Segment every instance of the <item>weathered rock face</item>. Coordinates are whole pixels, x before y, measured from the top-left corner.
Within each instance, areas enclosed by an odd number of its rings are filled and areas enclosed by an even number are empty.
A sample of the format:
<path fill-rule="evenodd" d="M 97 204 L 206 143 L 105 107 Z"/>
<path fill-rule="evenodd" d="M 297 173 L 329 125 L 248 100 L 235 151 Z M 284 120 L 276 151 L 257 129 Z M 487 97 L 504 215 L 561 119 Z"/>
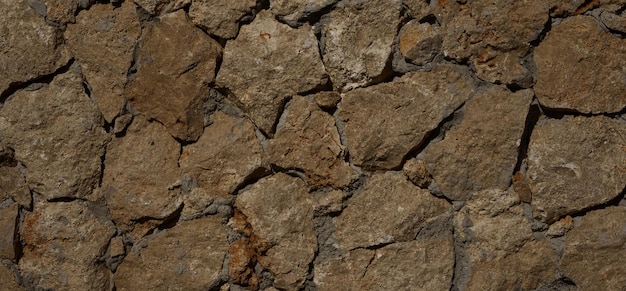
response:
<path fill-rule="evenodd" d="M 154 15 L 164 14 L 171 11 L 177 10 L 189 5 L 191 2 L 191 0 L 133 0 L 134 3 L 151 14 Z"/>
<path fill-rule="evenodd" d="M 22 234 L 25 243 L 23 256 L 18 264 L 22 274 L 28 285 L 35 289 L 51 289 L 60 290 L 65 289 L 104 290 L 109 288 L 110 271 L 104 266 L 103 257 L 110 239 L 115 232 L 115 227 L 106 214 L 106 208 L 90 202 L 75 201 L 71 202 L 63 202 L 45 203 L 36 205 L 34 212 L 26 216 L 23 227 Z"/>
<path fill-rule="evenodd" d="M 314 206 L 312 200 L 309 196 L 306 184 L 298 178 L 291 177 L 285 174 L 278 174 L 261 180 L 239 195 L 234 205 L 245 215 L 255 234 L 263 240 L 267 250 L 259 259 L 260 264 L 271 271 L 275 278 L 274 287 L 290 290 L 298 290 L 305 281 L 309 264 L 313 259 L 317 246 L 316 238 L 312 222 Z M 271 201 L 266 199 L 272 197 Z"/>
<path fill-rule="evenodd" d="M 0 259 L 5 259 L 13 261 L 16 261 L 15 247 L 17 243 L 15 240 L 16 236 L 16 228 L 18 217 L 19 204 L 14 203 L 4 209 L 0 209 Z"/>
<path fill-rule="evenodd" d="M 196 0 L 191 3 L 189 10 L 189 15 L 194 23 L 205 29 L 211 34 L 219 37 L 228 39 L 236 37 L 239 30 L 239 22 L 245 15 L 249 14 L 256 5 L 258 1 L 254 0 L 232 1 L 226 0 L 220 1 L 200 0 Z"/>
<path fill-rule="evenodd" d="M 81 11 L 76 20 L 76 24 L 69 24 L 65 33 L 65 37 L 74 56 L 81 65 L 81 69 L 90 87 L 92 96 L 106 120 L 110 122 L 119 114 L 124 102 L 123 93 L 127 78 L 127 73 L 131 65 L 135 44 L 141 33 L 141 29 L 134 5 L 129 0 L 117 8 L 110 4 L 101 4 L 95 5 L 88 10 Z"/>
<path fill-rule="evenodd" d="M 278 128 L 275 138 L 268 142 L 269 161 L 282 168 L 299 170 L 304 171 L 308 183 L 322 186 L 331 185 L 338 187 L 344 187 L 357 177 L 357 173 L 344 160 L 344 148 L 341 144 L 339 135 L 333 117 L 323 111 L 315 104 L 299 96 L 295 96 L 290 103 L 285 113 L 286 115 L 284 124 Z"/>
<path fill-rule="evenodd" d="M 481 88 L 475 96 L 467 102 L 463 119 L 459 125 L 452 128 L 440 142 L 432 143 L 425 151 L 425 159 L 428 170 L 444 195 L 453 200 L 465 200 L 475 191 L 492 188 L 507 189 L 511 182 L 511 176 L 517 160 L 518 151 L 525 125 L 525 121 L 533 94 L 531 90 L 523 90 L 513 93 L 504 87 L 496 86 Z M 495 112 L 492 108 L 498 108 Z"/>
<path fill-rule="evenodd" d="M 423 65 L 433 60 L 434 57 L 441 51 L 442 37 L 438 26 L 427 23 L 419 23 L 414 19 L 403 26 L 399 33 L 399 49 L 402 55 L 416 65 Z"/>
<path fill-rule="evenodd" d="M 360 247 L 364 248 L 393 242 L 413 240 L 425 223 L 450 209 L 450 204 L 444 200 L 434 197 L 426 190 L 420 189 L 406 180 L 403 174 L 388 172 L 374 175 L 367 182 L 362 193 L 358 193 L 348 201 L 348 205 L 337 218 L 337 229 L 336 234 L 339 247 L 346 250 L 350 250 Z"/>
<path fill-rule="evenodd" d="M 125 95 L 136 109 L 144 113 L 146 117 L 155 119 L 164 124 L 173 136 L 183 140 L 196 141 L 202 133 L 203 127 L 202 103 L 209 93 L 209 86 L 214 80 L 217 61 L 221 55 L 222 49 L 220 45 L 191 23 L 183 10 L 161 16 L 158 22 L 152 23 L 143 31 L 139 45 L 138 52 L 140 56 L 137 61 L 137 73 L 130 79 L 125 91 Z"/>
<path fill-rule="evenodd" d="M 31 190 L 41 194 L 47 199 L 60 198 L 80 198 L 89 195 L 98 184 L 101 173 L 101 158 L 104 153 L 104 147 L 108 138 L 103 128 L 103 118 L 95 105 L 84 92 L 80 75 L 76 65 L 64 74 L 57 75 L 51 82 L 34 91 L 22 90 L 17 92 L 8 99 L 0 111 L 0 131 L 4 144 L 15 149 L 15 158 L 27 168 L 26 180 Z"/>
<path fill-rule="evenodd" d="M 626 107 L 626 97 L 623 93 L 626 89 L 626 68 L 618 60 L 626 59 L 626 40 L 617 38 L 603 31 L 598 23 L 594 18 L 587 16 L 577 16 L 565 20 L 550 31 L 535 51 L 535 60 L 537 67 L 537 82 L 535 89 L 540 103 L 549 108 L 572 110 L 584 113 L 594 113 L 617 112 Z"/>
<path fill-rule="evenodd" d="M 181 204 L 180 190 L 176 185 L 180 178 L 180 171 L 178 165 L 180 146 L 168 133 L 166 128 L 157 122 L 146 122 L 142 116 L 137 116 L 126 132 L 125 136 L 113 139 L 107 147 L 107 156 L 102 183 L 102 190 L 106 197 L 108 207 L 117 226 L 123 229 L 132 230 L 133 222 L 142 218 L 164 219 L 177 209 Z"/>
<path fill-rule="evenodd" d="M 407 153 L 421 144 L 426 138 L 428 133 L 435 129 L 441 122 L 472 96 L 475 88 L 472 80 L 468 75 L 468 71 L 460 66 L 448 65 L 442 65 L 429 72 L 415 72 L 409 73 L 391 82 L 351 91 L 344 95 L 342 101 L 339 105 L 337 114 L 340 120 L 345 122 L 345 130 L 347 145 L 353 162 L 357 165 L 369 169 L 392 169 L 399 166 Z"/>
<path fill-rule="evenodd" d="M 232 94 L 231 98 L 236 102 L 264 133 L 270 134 L 281 110 L 288 97 L 309 91 L 326 84 L 327 80 L 326 72 L 320 58 L 317 40 L 310 25 L 304 25 L 298 29 L 294 29 L 275 20 L 272 14 L 268 11 L 261 11 L 250 25 L 243 26 L 238 37 L 234 40 L 227 43 L 224 53 L 224 58 L 216 82 L 218 86 L 228 88 Z"/>
<path fill-rule="evenodd" d="M 626 208 L 616 206 L 590 212 L 581 218 L 581 224 L 565 235 L 565 247 L 561 262 L 565 275 L 574 280 L 580 289 L 591 289 L 618 290 L 626 285 L 626 267 L 623 256 L 617 254 L 623 254 L 626 241 Z"/>
<path fill-rule="evenodd" d="M 378 0 L 366 2 L 351 0 L 342 2 L 328 15 L 329 21 L 322 26 L 322 36 L 324 40 L 324 47 L 323 56 L 324 62 L 335 88 L 345 91 L 373 83 L 378 81 L 389 73 L 386 69 L 389 61 L 400 20 L 401 1 L 388 1 Z"/>
<path fill-rule="evenodd" d="M 0 5 L 0 14 L 4 16 L 0 20 L 1 33 L 0 42 L 0 94 L 4 93 L 10 86 L 19 84 L 41 76 L 50 74 L 68 62 L 69 56 L 61 44 L 61 32 L 57 29 L 46 24 L 45 20 L 37 15 L 34 10 L 29 7 L 26 0 L 1 0 Z"/>
<path fill-rule="evenodd" d="M 13 167 L 5 165 L 6 166 L 0 166 L 0 201 L 4 201 L 6 199 L 11 199 L 26 208 L 30 208 L 31 204 L 31 196 L 30 191 L 27 185 L 25 178 L 18 168 L 14 166 Z"/>
<path fill-rule="evenodd" d="M 292 26 L 297 26 L 298 22 L 306 18 L 312 14 L 316 13 L 330 5 L 331 5 L 339 1 L 337 0 L 271 0 L 270 3 L 271 10 L 278 18 Z"/>
<path fill-rule="evenodd" d="M 562 216 L 602 204 L 620 195 L 626 184 L 626 170 L 623 166 L 626 162 L 626 125 L 610 118 L 601 116 L 593 117 L 571 117 L 567 116 L 559 120 L 551 119 L 540 120 L 533 131 L 530 142 L 528 156 L 528 168 L 527 175 L 532 193 L 532 204 L 535 217 L 545 222 L 551 223 L 557 220 Z"/>
<path fill-rule="evenodd" d="M 12 291 L 24 290 L 18 283 L 12 270 L 4 265 L 0 263 L 0 281 L 3 282 L 3 288 L 5 288 L 5 290 Z"/>
<path fill-rule="evenodd" d="M 146 247 L 137 246 L 133 248 L 117 270 L 115 278 L 115 283 L 118 290 L 207 290 L 219 284 L 224 260 L 228 251 L 227 233 L 222 224 L 220 218 L 212 216 L 194 220 L 181 222 L 176 226 L 161 233 L 148 242 Z"/>
<path fill-rule="evenodd" d="M 36 6 L 33 8 L 37 11 L 36 3 L 38 2 L 44 4 L 46 8 L 46 12 L 45 16 L 46 20 L 54 22 L 61 24 L 74 23 L 75 21 L 75 14 L 79 6 L 79 0 L 45 0 L 41 1 L 28 1 L 31 7 Z"/>

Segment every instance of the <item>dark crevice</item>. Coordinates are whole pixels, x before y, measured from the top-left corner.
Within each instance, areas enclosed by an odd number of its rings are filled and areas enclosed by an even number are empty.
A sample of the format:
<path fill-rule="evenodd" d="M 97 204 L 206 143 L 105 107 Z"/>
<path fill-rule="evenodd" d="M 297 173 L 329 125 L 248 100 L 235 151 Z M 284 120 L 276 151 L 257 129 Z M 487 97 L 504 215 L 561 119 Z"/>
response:
<path fill-rule="evenodd" d="M 384 242 L 386 243 L 381 243 L 365 247 L 359 248 L 354 248 L 356 249 L 360 249 L 375 250 L 373 251 L 378 250 L 394 243 L 396 242 Z"/>
<path fill-rule="evenodd" d="M 626 107 L 617 112 L 613 112 L 609 113 L 605 112 L 597 113 L 583 113 L 572 109 L 564 108 L 550 108 L 540 104 L 540 105 L 540 109 L 545 116 L 549 118 L 556 119 L 561 119 L 566 116 L 575 116 L 588 117 L 603 116 L 615 119 L 620 117 L 626 114 Z"/>
<path fill-rule="evenodd" d="M 52 73 L 36 77 L 30 80 L 23 82 L 15 82 L 11 83 L 5 91 L 0 94 L 0 104 L 4 103 L 8 97 L 9 97 L 19 90 L 28 88 L 29 87 L 37 87 L 36 84 L 50 84 L 53 80 L 55 76 L 66 73 L 74 63 L 74 59 L 72 58 L 64 65 L 63 65 L 53 72 Z"/>
<path fill-rule="evenodd" d="M 251 9 L 250 13 L 243 16 L 239 19 L 239 24 L 240 28 L 243 25 L 247 25 L 253 22 L 259 12 L 263 10 L 269 10 L 270 8 L 270 1 L 268 0 L 259 0 L 256 2 L 256 6 Z"/>
<path fill-rule="evenodd" d="M 269 169 L 262 167 L 255 169 L 254 171 L 244 178 L 243 182 L 235 188 L 235 189 L 232 193 L 236 194 L 238 193 L 249 186 L 250 186 L 256 183 L 260 180 L 271 175 L 272 171 Z"/>
<path fill-rule="evenodd" d="M 604 203 L 584 208 L 579 211 L 577 211 L 574 213 L 564 215 L 560 215 L 555 221 L 557 221 L 568 215 L 574 218 L 575 217 L 585 216 L 588 213 L 592 211 L 601 210 L 610 207 L 614 206 L 618 206 L 622 200 L 626 198 L 626 186 L 620 193 L 620 194 L 615 197 Z"/>
<path fill-rule="evenodd" d="M 315 12 L 310 13 L 302 17 L 299 24 L 303 23 L 307 23 L 313 26 L 319 23 L 325 15 L 328 15 L 331 11 L 335 9 L 336 5 L 341 1 L 336 1 L 336 2 L 329 5 Z"/>
<path fill-rule="evenodd" d="M 15 262 L 18 263 L 23 256 L 23 247 L 21 243 L 20 232 L 20 225 L 22 225 L 22 221 L 25 216 L 24 210 L 21 206 L 18 209 L 18 214 L 15 218 L 15 223 L 14 225 L 15 227 L 13 235 L 13 247 L 15 258 Z"/>
<path fill-rule="evenodd" d="M 552 27 L 552 17 L 548 17 L 548 19 L 544 25 L 543 29 L 541 31 L 536 38 L 529 43 L 532 47 L 535 47 L 539 45 L 541 41 L 545 38 L 548 32 L 551 31 Z"/>
<path fill-rule="evenodd" d="M 101 167 L 99 175 L 98 183 L 98 187 L 102 187 L 105 170 L 106 162 L 106 158 L 107 148 L 105 144 L 104 149 L 104 151 L 100 158 L 101 163 Z"/>
<path fill-rule="evenodd" d="M 522 166 L 523 162 L 527 157 L 531 134 L 541 115 L 541 111 L 538 104 L 531 104 L 529 110 L 528 114 L 526 118 L 525 125 L 523 133 L 521 137 L 520 144 L 518 148 L 518 152 L 517 161 L 514 168 L 512 175 L 515 175 L 515 173 L 519 172 Z"/>
<path fill-rule="evenodd" d="M 264 132 L 262 128 L 259 128 L 264 135 L 267 136 L 273 137 L 273 133 L 275 133 L 280 123 L 283 118 L 283 114 L 284 114 L 292 97 L 287 97 L 289 98 L 284 99 L 281 104 L 280 103 L 279 109 L 274 119 L 274 124 L 272 125 L 271 132 Z"/>
<path fill-rule="evenodd" d="M 52 203 L 59 202 L 63 202 L 67 203 L 77 201 L 87 201 L 87 200 L 83 198 L 73 197 L 60 197 L 56 198 L 48 199 L 48 201 Z"/>

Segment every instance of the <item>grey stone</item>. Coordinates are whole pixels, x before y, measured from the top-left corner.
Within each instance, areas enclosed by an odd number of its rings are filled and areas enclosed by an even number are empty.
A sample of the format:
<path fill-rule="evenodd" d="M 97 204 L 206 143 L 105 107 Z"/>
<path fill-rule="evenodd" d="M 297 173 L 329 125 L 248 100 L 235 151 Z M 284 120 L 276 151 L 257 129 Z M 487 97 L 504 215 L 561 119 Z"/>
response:
<path fill-rule="evenodd" d="M 133 2 L 148 12 L 153 15 L 161 15 L 173 11 L 177 10 L 189 5 L 193 1 L 189 0 L 133 0 Z"/>
<path fill-rule="evenodd" d="M 339 91 L 346 91 L 380 81 L 389 74 L 388 65 L 400 20 L 401 1 L 397 0 L 388 1 L 380 0 L 374 0 L 365 2 L 356 0 L 342 1 L 329 15 L 329 20 L 322 26 L 322 36 L 325 44 L 323 54 L 324 63 L 334 85 Z"/>
<path fill-rule="evenodd" d="M 344 122 L 347 146 L 353 163 L 367 169 L 391 169 L 399 167 L 408 152 L 422 144 L 426 139 L 428 134 L 432 131 L 447 117 L 472 96 L 475 86 L 467 68 L 454 65 L 439 65 L 429 72 L 411 72 L 391 82 L 353 90 L 346 93 L 338 107 L 337 115 L 338 119 Z"/>
<path fill-rule="evenodd" d="M 603 116 L 591 117 L 573 117 L 567 116 L 559 120 L 549 119 L 540 120 L 532 132 L 528 153 L 528 166 L 527 175 L 533 196 L 532 203 L 534 216 L 544 222 L 551 223 L 566 215 L 575 213 L 584 209 L 605 203 L 620 195 L 626 184 L 626 139 L 626 126 L 618 121 Z"/>
<path fill-rule="evenodd" d="M 232 94 L 229 96 L 253 121 L 262 131 L 269 135 L 273 134 L 273 127 L 287 98 L 294 95 L 310 91 L 327 83 L 327 76 L 319 54 L 318 43 L 313 31 L 309 25 L 304 25 L 298 29 L 294 29 L 275 20 L 270 11 L 261 11 L 250 25 L 242 26 L 239 36 L 226 44 L 223 61 L 216 82 L 217 86 L 228 88 Z"/>
<path fill-rule="evenodd" d="M 406 59 L 417 65 L 424 65 L 432 60 L 437 54 L 441 52 L 442 40 L 439 26 L 426 23 L 419 23 L 415 20 L 412 20 L 403 26 L 399 33 L 399 42 L 398 44 L 400 52 Z"/>
<path fill-rule="evenodd" d="M 271 10 L 278 18 L 292 26 L 296 26 L 305 18 L 339 1 L 340 0 L 270 0 L 270 6 Z"/>
<path fill-rule="evenodd" d="M 626 40 L 617 38 L 603 31 L 595 19 L 589 16 L 576 16 L 565 20 L 550 31 L 535 50 L 534 57 L 537 68 L 537 83 L 534 87 L 539 101 L 543 106 L 550 108 L 572 110 L 584 113 L 608 113 L 621 111 L 626 105 L 626 97 L 623 93 L 626 89 L 626 69 L 619 60 L 626 58 Z"/>
<path fill-rule="evenodd" d="M 5 259 L 10 260 L 15 262 L 17 258 L 15 252 L 16 248 L 16 244 L 20 243 L 14 239 L 16 239 L 16 227 L 18 219 L 19 204 L 14 203 L 9 206 L 0 210 L 0 259 Z"/>
<path fill-rule="evenodd" d="M 618 14 L 607 11 L 602 11 L 599 16 L 600 19 L 605 26 L 610 29 L 616 31 L 624 33 L 626 33 L 626 15 L 622 13 L 623 14 Z"/>
<path fill-rule="evenodd" d="M 103 258 L 110 240 L 115 232 L 115 227 L 111 221 L 100 213 L 106 213 L 106 209 L 97 209 L 101 207 L 90 202 L 74 201 L 72 202 L 49 202 L 35 205 L 33 213 L 26 216 L 21 233 L 24 243 L 23 256 L 18 263 L 21 273 L 25 280 L 31 284 L 33 289 L 64 290 L 72 289 L 91 290 L 105 290 L 109 288 L 110 271 L 105 267 Z"/>
<path fill-rule="evenodd" d="M 88 196 L 98 184 L 101 173 L 101 160 L 108 137 L 103 127 L 104 121 L 96 106 L 84 92 L 80 74 L 75 66 L 67 72 L 56 76 L 49 84 L 35 91 L 18 91 L 7 100 L 0 111 L 0 132 L 5 144 L 15 149 L 15 156 L 27 169 L 26 180 L 30 189 L 43 195 L 46 199 L 63 198 L 80 198 Z"/>
<path fill-rule="evenodd" d="M 189 9 L 189 16 L 194 23 L 207 30 L 207 32 L 218 37 L 227 39 L 234 38 L 239 33 L 239 21 L 246 15 L 252 12 L 252 10 L 257 4 L 257 0 L 242 0 L 238 1 L 224 0 L 220 1 L 208 0 L 194 0 Z"/>
<path fill-rule="evenodd" d="M 433 14 L 434 10 L 430 5 L 428 0 L 402 0 L 403 4 L 408 8 L 408 12 L 410 16 L 417 20 L 421 20 L 427 16 Z"/>
<path fill-rule="evenodd" d="M 475 191 L 493 188 L 505 189 L 509 187 L 512 173 L 517 161 L 518 151 L 525 125 L 525 122 L 533 95 L 532 90 L 523 90 L 512 93 L 503 86 L 489 86 L 480 88 L 475 96 L 467 102 L 463 119 L 460 124 L 452 127 L 446 134 L 443 140 L 431 144 L 425 149 L 424 156 L 428 170 L 444 195 L 452 200 L 466 200 Z"/>

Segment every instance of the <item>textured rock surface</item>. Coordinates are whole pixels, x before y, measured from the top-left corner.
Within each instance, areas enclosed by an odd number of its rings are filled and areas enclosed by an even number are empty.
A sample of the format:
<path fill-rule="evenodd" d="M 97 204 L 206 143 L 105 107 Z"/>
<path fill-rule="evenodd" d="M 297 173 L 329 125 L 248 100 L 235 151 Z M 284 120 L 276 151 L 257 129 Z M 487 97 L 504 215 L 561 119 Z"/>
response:
<path fill-rule="evenodd" d="M 298 290 L 304 283 L 309 265 L 317 248 L 317 243 L 312 222 L 314 206 L 312 200 L 309 196 L 306 184 L 298 178 L 291 177 L 285 174 L 277 174 L 271 177 L 263 179 L 238 196 L 235 205 L 247 218 L 255 234 L 266 242 L 267 248 L 266 254 L 258 259 L 262 266 L 270 270 L 275 277 L 274 285 L 278 288 L 293 290 Z M 266 200 L 268 196 L 273 198 L 270 200 Z"/>
<path fill-rule="evenodd" d="M 137 62 L 137 73 L 130 79 L 125 91 L 126 96 L 136 109 L 164 124 L 169 129 L 171 134 L 179 139 L 192 141 L 197 140 L 202 133 L 203 126 L 202 103 L 209 93 L 209 86 L 214 80 L 217 61 L 221 55 L 222 49 L 220 45 L 191 23 L 183 10 L 161 16 L 159 20 L 143 30 L 138 49 L 140 56 Z"/>
<path fill-rule="evenodd" d="M 65 33 L 65 37 L 73 55 L 78 61 L 90 87 L 92 96 L 106 120 L 110 122 L 119 114 L 124 102 L 123 94 L 127 73 L 131 65 L 135 44 L 141 33 L 140 23 L 133 4 L 127 0 L 118 9 L 110 4 L 101 4 L 95 5 L 88 10 L 81 11 L 76 20 L 76 24 L 69 24 Z"/>
<path fill-rule="evenodd" d="M 24 290 L 18 283 L 12 270 L 4 265 L 0 263 L 0 282 L 3 282 L 3 288 L 8 291 L 11 291 Z"/>
<path fill-rule="evenodd" d="M 549 32 L 535 51 L 535 62 L 537 66 L 537 83 L 535 87 L 538 98 L 542 105 L 551 108 L 573 110 L 584 113 L 592 113 L 617 112 L 626 107 L 626 97 L 623 93 L 626 89 L 626 69 L 621 62 L 616 60 L 626 59 L 626 40 L 617 38 L 603 31 L 595 19 L 588 16 L 578 16 L 565 20 Z"/>
<path fill-rule="evenodd" d="M 0 201 L 4 201 L 5 199 L 10 198 L 14 201 L 19 203 L 22 207 L 30 208 L 31 202 L 31 195 L 24 176 L 17 167 L 5 166 L 0 166 Z"/>
<path fill-rule="evenodd" d="M 127 257 L 117 270 L 115 278 L 115 283 L 118 290 L 207 290 L 217 285 L 221 278 L 222 267 L 228 248 L 227 233 L 218 217 L 208 217 L 194 220 L 182 222 L 174 227 L 159 234 L 147 243 L 147 247 L 143 248 L 138 246 L 131 250 Z"/>
<path fill-rule="evenodd" d="M 13 261 L 16 259 L 15 248 L 16 244 L 18 244 L 15 239 L 16 237 L 16 227 L 18 219 L 18 215 L 19 205 L 14 203 L 4 209 L 0 209 L 0 259 L 5 259 Z"/>
<path fill-rule="evenodd" d="M 72 23 L 76 22 L 75 21 L 75 14 L 77 11 L 79 4 L 79 0 L 46 0 L 39 2 L 45 4 L 46 8 L 46 12 L 45 19 L 54 22 L 61 24 Z M 34 6 L 33 3 L 38 1 L 30 1 L 29 5 Z M 37 9 L 34 10 L 37 11 Z"/>
<path fill-rule="evenodd" d="M 399 50 L 406 59 L 417 65 L 423 65 L 429 62 L 441 51 L 442 39 L 439 27 L 435 25 L 431 25 L 427 23 L 419 23 L 414 19 L 403 26 L 399 33 Z"/>
<path fill-rule="evenodd" d="M 26 216 L 23 227 L 24 253 L 19 263 L 19 267 L 26 283 L 35 289 L 49 289 L 60 290 L 65 289 L 104 290 L 109 288 L 110 271 L 104 266 L 102 259 L 110 239 L 115 232 L 115 227 L 108 217 L 106 208 L 90 202 L 75 201 L 71 202 L 58 202 L 36 205 L 35 210 L 32 214 Z"/>
<path fill-rule="evenodd" d="M 533 196 L 532 200 L 533 210 L 535 217 L 545 222 L 554 222 L 562 216 L 605 203 L 613 198 L 618 197 L 626 185 L 626 170 L 624 166 L 626 162 L 626 125 L 607 117 L 571 117 L 567 116 L 560 120 L 550 119 L 541 120 L 533 131 L 530 141 L 528 156 L 528 168 L 527 175 Z"/>
<path fill-rule="evenodd" d="M 233 95 L 234 100 L 255 123 L 261 130 L 268 134 L 273 133 L 273 127 L 286 100 L 290 96 L 309 91 L 321 86 L 328 82 L 324 67 L 320 59 L 317 40 L 310 26 L 304 25 L 296 30 L 284 24 L 277 22 L 269 11 L 261 11 L 250 25 L 243 26 L 237 38 L 227 43 L 224 52 L 224 58 L 216 82 L 218 86 L 228 88 Z"/>
<path fill-rule="evenodd" d="M 388 172 L 384 174 L 373 175 L 367 182 L 361 193 L 357 194 L 349 200 L 347 206 L 337 218 L 337 227 L 336 234 L 339 247 L 346 250 L 350 250 L 359 247 L 369 247 L 399 241 L 412 241 L 425 223 L 450 209 L 450 204 L 444 200 L 434 197 L 426 190 L 420 189 L 411 183 L 400 173 Z"/>
<path fill-rule="evenodd" d="M 339 1 L 340 0 L 271 0 L 270 3 L 271 10 L 278 18 L 292 26 L 297 25 L 299 21 L 310 16 L 331 5 Z"/>
<path fill-rule="evenodd" d="M 0 5 L 0 13 L 3 17 L 0 20 L 1 33 L 0 42 L 0 94 L 4 93 L 10 86 L 25 82 L 43 75 L 50 74 L 68 62 L 69 56 L 61 44 L 61 32 L 55 28 L 46 24 L 45 20 L 37 15 L 34 10 L 29 7 L 26 0 L 1 0 Z"/>
<path fill-rule="evenodd" d="M 390 1 L 374 0 L 366 2 L 351 0 L 342 2 L 329 15 L 329 20 L 322 28 L 322 35 L 324 42 L 323 60 L 331 79 L 335 87 L 340 90 L 348 90 L 376 82 L 388 74 L 387 67 L 400 20 L 401 1 L 395 0 Z"/>
<path fill-rule="evenodd" d="M 295 96 L 290 103 L 284 114 L 286 114 L 284 125 L 279 125 L 274 139 L 270 140 L 268 146 L 269 160 L 282 168 L 299 170 L 305 173 L 308 183 L 318 185 L 332 185 L 338 187 L 344 187 L 357 177 L 357 173 L 344 160 L 344 148 L 341 144 L 339 135 L 333 117 L 323 111 L 315 104 L 299 96 Z"/>
<path fill-rule="evenodd" d="M 189 5 L 193 1 L 189 0 L 133 0 L 137 5 L 151 14 L 155 15 L 162 14 L 182 8 Z"/>
<path fill-rule="evenodd" d="M 494 188 L 507 189 L 511 182 L 511 175 L 515 166 L 527 114 L 533 95 L 532 90 L 524 90 L 513 93 L 503 87 L 493 86 L 486 88 L 482 88 L 472 99 L 467 102 L 463 119 L 459 125 L 452 128 L 442 141 L 433 143 L 425 150 L 425 159 L 428 170 L 444 195 L 453 200 L 463 200 L 468 198 L 472 192 L 484 189 Z M 492 110 L 497 107 L 497 111 Z"/>
<path fill-rule="evenodd" d="M 390 169 L 398 167 L 408 152 L 422 143 L 430 132 L 436 128 L 447 117 L 451 114 L 473 94 L 475 87 L 466 69 L 459 66 L 449 65 L 442 65 L 429 72 L 417 72 L 409 73 L 391 82 L 351 91 L 344 95 L 337 112 L 339 119 L 345 123 L 345 131 L 347 144 L 352 160 L 355 164 L 365 168 Z"/>
<path fill-rule="evenodd" d="M 104 146 L 108 138 L 103 128 L 103 119 L 96 106 L 83 91 L 81 76 L 74 65 L 67 73 L 58 75 L 48 84 L 35 91 L 22 90 L 17 92 L 6 101 L 0 112 L 0 132 L 5 144 L 15 149 L 15 156 L 28 170 L 26 178 L 29 188 L 49 199 L 67 197 L 79 198 L 87 196 L 97 186 L 101 172 L 101 157 L 104 153 Z"/>
<path fill-rule="evenodd" d="M 626 285 L 626 267 L 623 256 L 619 255 L 624 253 L 626 244 L 626 208 L 616 206 L 590 212 L 582 217 L 580 225 L 568 233 L 565 237 L 565 247 L 561 262 L 565 275 L 574 280 L 579 288 L 586 289 L 618 290 Z"/>
<path fill-rule="evenodd" d="M 362 290 L 361 281 L 367 269 L 375 255 L 375 251 L 366 249 L 355 249 L 341 256 L 315 265 L 314 272 L 314 282 L 320 291 L 345 290 Z"/>
<path fill-rule="evenodd" d="M 194 0 L 189 9 L 189 15 L 194 23 L 205 29 L 211 34 L 223 38 L 234 38 L 237 34 L 239 30 L 239 22 L 245 15 L 249 14 L 256 5 L 257 0 L 228 1 L 230 0 L 215 1 L 205 0 Z"/>

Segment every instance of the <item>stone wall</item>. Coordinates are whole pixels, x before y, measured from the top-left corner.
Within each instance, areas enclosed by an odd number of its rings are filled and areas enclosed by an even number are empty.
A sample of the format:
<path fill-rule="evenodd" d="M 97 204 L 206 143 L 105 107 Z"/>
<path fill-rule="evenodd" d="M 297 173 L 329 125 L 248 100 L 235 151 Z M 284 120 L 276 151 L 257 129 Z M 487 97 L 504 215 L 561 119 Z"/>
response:
<path fill-rule="evenodd" d="M 625 290 L 626 279 L 626 1 L 478 0 L 133 0 L 0 0 L 0 290 Z"/>

